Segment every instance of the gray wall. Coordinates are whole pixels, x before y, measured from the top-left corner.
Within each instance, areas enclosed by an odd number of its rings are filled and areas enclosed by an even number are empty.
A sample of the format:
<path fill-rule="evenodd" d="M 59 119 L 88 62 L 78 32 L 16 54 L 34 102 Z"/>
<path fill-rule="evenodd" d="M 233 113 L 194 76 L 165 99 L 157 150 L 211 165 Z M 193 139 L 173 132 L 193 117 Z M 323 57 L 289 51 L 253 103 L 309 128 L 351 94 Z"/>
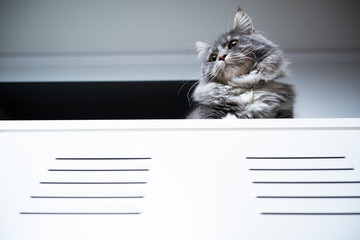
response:
<path fill-rule="evenodd" d="M 194 51 L 194 42 L 198 40 L 210 42 L 220 34 L 231 27 L 234 14 L 239 4 L 252 17 L 256 29 L 264 32 L 267 37 L 275 42 L 288 52 L 309 51 L 347 51 L 360 50 L 360 31 L 358 25 L 360 21 L 359 4 L 357 0 L 240 0 L 141 0 L 137 1 L 121 0 L 0 0 L 0 56 L 19 55 L 68 54 L 72 55 L 85 54 L 117 54 L 190 53 Z"/>

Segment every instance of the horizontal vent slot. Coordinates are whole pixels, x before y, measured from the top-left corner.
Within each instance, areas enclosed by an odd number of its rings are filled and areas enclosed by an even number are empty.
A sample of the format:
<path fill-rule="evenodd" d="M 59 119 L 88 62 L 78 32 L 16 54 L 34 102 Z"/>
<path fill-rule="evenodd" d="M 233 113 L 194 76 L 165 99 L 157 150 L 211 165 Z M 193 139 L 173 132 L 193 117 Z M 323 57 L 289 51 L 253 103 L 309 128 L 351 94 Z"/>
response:
<path fill-rule="evenodd" d="M 285 159 L 289 160 L 294 159 L 302 159 L 306 160 L 321 159 L 345 159 L 345 156 L 277 156 L 265 157 L 267 156 L 262 157 L 258 156 L 257 157 L 253 156 L 251 157 L 246 157 L 246 159 L 267 159 L 272 160 L 281 159 L 281 160 Z"/>
<path fill-rule="evenodd" d="M 151 158 L 149 157 L 124 157 L 122 158 L 56 158 L 56 160 L 64 160 L 75 161 L 79 160 L 92 161 L 96 161 L 101 160 L 99 161 L 110 160 L 142 160 L 151 160 Z"/>
<path fill-rule="evenodd" d="M 326 199 L 349 198 L 360 198 L 360 194 L 359 196 L 256 196 L 256 198 L 261 198 L 278 199 Z"/>
<path fill-rule="evenodd" d="M 20 214 L 25 215 L 137 215 L 142 213 L 140 212 L 20 212 Z"/>
<path fill-rule="evenodd" d="M 325 215 L 329 215 L 327 216 L 334 215 L 360 215 L 360 212 L 261 212 L 262 215 L 319 215 L 317 216 Z"/>
<path fill-rule="evenodd" d="M 360 215 L 360 182 L 360 178 L 356 168 L 352 166 L 350 161 L 345 156 L 339 155 L 297 156 L 279 156 L 251 156 L 246 158 L 249 167 L 248 169 L 255 195 L 254 195 L 259 214 L 264 215 L 355 215 Z"/>
<path fill-rule="evenodd" d="M 46 171 L 46 174 L 37 186 L 37 188 L 29 197 L 27 206 L 24 206 L 24 211 L 19 212 L 23 215 L 137 215 L 143 212 L 143 206 L 146 195 L 146 188 L 151 170 L 151 157 L 98 157 L 94 158 L 72 157 L 65 158 L 56 158 L 49 163 L 53 166 Z"/>
<path fill-rule="evenodd" d="M 31 198 L 49 199 L 133 199 L 144 198 L 144 196 L 31 196 Z"/>
<path fill-rule="evenodd" d="M 251 183 L 258 184 L 360 184 L 360 181 L 254 181 Z"/>
<path fill-rule="evenodd" d="M 145 184 L 148 182 L 40 182 L 40 184 Z"/>
<path fill-rule="evenodd" d="M 354 168 L 282 168 L 284 169 L 278 168 L 250 168 L 249 171 L 347 171 L 354 170 Z"/>
<path fill-rule="evenodd" d="M 145 171 L 149 171 L 149 169 L 50 169 L 47 171 L 62 172 L 120 172 L 126 172 L 141 171 L 141 172 Z"/>

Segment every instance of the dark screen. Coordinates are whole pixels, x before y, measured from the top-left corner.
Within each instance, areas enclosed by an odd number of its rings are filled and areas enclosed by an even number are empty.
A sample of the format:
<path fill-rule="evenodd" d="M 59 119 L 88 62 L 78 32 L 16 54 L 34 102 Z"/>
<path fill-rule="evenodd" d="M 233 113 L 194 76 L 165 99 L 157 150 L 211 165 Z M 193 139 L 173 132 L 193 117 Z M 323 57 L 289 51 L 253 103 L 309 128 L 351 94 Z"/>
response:
<path fill-rule="evenodd" d="M 138 81 L 134 82 L 57 82 L 53 83 L 49 82 L 39 83 L 0 83 L 0 118 L 14 120 L 65 120 L 98 119 L 184 119 L 191 108 L 189 91 L 196 81 Z"/>

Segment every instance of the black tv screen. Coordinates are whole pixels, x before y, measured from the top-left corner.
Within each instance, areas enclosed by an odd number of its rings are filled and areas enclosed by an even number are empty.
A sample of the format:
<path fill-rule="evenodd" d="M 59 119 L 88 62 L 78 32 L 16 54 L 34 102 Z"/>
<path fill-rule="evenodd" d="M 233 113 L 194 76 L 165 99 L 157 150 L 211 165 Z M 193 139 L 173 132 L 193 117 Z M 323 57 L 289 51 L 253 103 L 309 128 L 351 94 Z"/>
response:
<path fill-rule="evenodd" d="M 123 81 L 105 82 L 99 81 L 97 82 L 34 82 L 0 83 L 0 118 L 3 120 L 73 120 L 96 119 L 184 119 L 191 108 L 190 90 L 196 81 Z"/>

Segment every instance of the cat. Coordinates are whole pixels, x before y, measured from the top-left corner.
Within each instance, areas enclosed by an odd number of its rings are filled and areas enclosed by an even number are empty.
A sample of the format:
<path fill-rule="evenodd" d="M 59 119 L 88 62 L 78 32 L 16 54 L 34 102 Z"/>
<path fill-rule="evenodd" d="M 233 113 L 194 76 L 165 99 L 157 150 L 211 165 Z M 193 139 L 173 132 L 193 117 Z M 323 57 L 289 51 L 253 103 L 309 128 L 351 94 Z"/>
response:
<path fill-rule="evenodd" d="M 196 42 L 196 47 L 198 54 L 198 59 L 202 61 L 201 72 L 201 77 L 192 95 L 192 99 L 196 102 L 194 109 L 188 114 L 187 118 L 192 119 L 220 119 L 229 117 L 244 118 L 293 118 L 293 107 L 295 95 L 292 85 L 273 81 L 288 75 L 288 62 L 284 57 L 282 51 L 275 44 L 268 40 L 254 29 L 252 22 L 248 15 L 240 9 L 235 14 L 233 27 L 230 31 L 222 35 L 212 46 L 200 41 Z"/>

